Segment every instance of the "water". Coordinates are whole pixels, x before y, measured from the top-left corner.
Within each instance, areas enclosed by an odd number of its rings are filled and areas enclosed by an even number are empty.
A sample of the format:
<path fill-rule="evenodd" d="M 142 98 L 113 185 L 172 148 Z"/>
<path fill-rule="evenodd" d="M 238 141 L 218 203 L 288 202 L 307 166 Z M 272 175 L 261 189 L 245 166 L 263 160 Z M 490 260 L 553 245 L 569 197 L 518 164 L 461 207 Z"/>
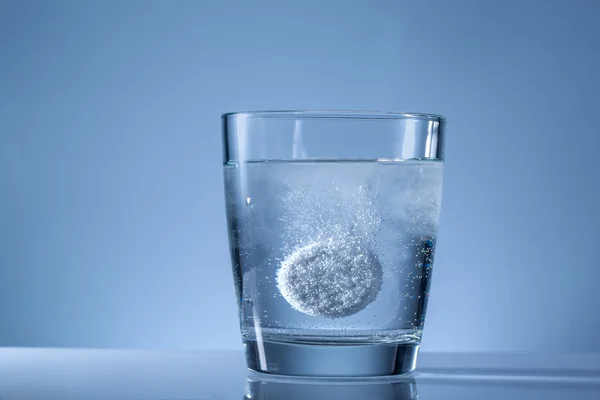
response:
<path fill-rule="evenodd" d="M 348 344 L 396 343 L 419 343 L 421 336 L 429 292 L 441 198 L 443 163 L 433 161 L 407 161 L 380 160 L 374 161 L 253 162 L 225 166 L 228 223 L 242 334 L 245 339 L 254 341 L 259 335 L 264 342 Z"/>

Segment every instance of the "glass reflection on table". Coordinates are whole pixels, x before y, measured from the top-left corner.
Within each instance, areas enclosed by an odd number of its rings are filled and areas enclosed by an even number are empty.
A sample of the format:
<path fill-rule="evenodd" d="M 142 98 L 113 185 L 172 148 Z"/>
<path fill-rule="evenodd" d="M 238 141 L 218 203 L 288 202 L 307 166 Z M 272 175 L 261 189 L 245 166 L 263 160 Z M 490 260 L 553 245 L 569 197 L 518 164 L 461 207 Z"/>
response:
<path fill-rule="evenodd" d="M 418 400 L 417 384 L 413 376 L 409 375 L 400 377 L 351 379 L 347 378 L 308 378 L 275 376 L 250 372 L 247 378 L 243 400 L 329 400 L 333 399 L 356 400 Z"/>

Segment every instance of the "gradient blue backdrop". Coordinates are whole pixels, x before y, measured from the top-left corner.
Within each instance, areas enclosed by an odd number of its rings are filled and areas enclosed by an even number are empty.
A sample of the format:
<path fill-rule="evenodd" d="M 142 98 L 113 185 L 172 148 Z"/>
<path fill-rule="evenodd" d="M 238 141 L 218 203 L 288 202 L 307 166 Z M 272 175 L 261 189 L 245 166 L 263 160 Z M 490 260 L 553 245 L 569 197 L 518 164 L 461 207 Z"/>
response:
<path fill-rule="evenodd" d="M 228 255 L 222 195 L 220 113 L 227 111 L 254 109 L 363 109 L 435 112 L 448 116 L 447 163 L 440 240 L 423 349 L 433 351 L 600 351 L 600 266 L 597 260 L 600 190 L 600 134 L 596 117 L 600 111 L 600 2 L 592 0 L 428 1 L 33 1 L 0 0 L 0 345 L 191 348 L 241 348 Z"/>

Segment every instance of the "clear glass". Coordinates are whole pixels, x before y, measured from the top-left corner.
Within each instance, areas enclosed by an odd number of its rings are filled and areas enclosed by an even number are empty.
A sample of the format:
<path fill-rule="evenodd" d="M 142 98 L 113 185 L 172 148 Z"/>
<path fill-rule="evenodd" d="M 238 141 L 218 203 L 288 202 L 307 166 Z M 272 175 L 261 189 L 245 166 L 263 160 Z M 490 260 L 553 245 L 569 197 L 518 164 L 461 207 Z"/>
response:
<path fill-rule="evenodd" d="M 224 151 L 224 176 L 229 239 L 241 330 L 249 368 L 256 371 L 284 375 L 321 376 L 372 376 L 402 374 L 414 369 L 422 332 L 430 286 L 442 191 L 444 118 L 435 115 L 411 113 L 316 111 L 267 111 L 223 114 Z"/>

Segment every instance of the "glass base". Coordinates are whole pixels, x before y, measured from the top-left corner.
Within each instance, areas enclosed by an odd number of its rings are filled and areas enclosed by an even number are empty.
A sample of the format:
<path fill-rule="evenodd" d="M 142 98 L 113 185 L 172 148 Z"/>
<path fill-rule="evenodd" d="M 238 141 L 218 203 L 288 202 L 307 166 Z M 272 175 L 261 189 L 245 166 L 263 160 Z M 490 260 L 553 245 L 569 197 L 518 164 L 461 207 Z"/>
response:
<path fill-rule="evenodd" d="M 394 344 L 353 344 L 349 345 L 313 344 L 304 344 L 280 342 L 264 342 L 245 338 L 244 343 L 248 368 L 254 371 L 271 374 L 294 376 L 334 377 L 353 377 L 386 376 L 404 374 L 415 370 L 419 345 L 414 343 Z"/>

